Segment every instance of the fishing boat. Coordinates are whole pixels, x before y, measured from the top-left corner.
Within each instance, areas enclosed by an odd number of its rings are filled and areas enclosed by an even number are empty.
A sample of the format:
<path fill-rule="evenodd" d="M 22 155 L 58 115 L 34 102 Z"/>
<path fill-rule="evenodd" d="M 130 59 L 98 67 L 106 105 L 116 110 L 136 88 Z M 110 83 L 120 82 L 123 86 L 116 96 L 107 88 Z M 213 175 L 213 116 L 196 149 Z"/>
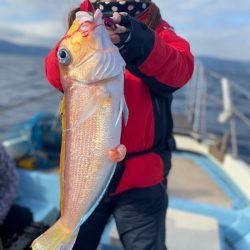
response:
<path fill-rule="evenodd" d="M 170 197 L 167 215 L 167 245 L 170 250 L 185 250 L 189 249 L 198 250 L 250 250 L 250 166 L 238 156 L 236 118 L 250 127 L 250 119 L 236 109 L 232 100 L 232 90 L 239 91 L 250 101 L 250 96 L 248 92 L 240 88 L 228 79 L 214 72 L 209 72 L 213 77 L 220 81 L 222 97 L 210 96 L 207 90 L 207 73 L 202 65 L 198 62 L 194 76 L 186 88 L 186 99 L 182 94 L 179 98 L 183 99 L 185 110 L 181 108 L 174 113 L 173 163 L 169 178 L 168 192 Z M 45 226 L 53 224 L 59 215 L 59 160 L 61 136 L 60 119 L 53 114 L 41 113 L 11 130 L 4 141 L 4 145 L 10 155 L 16 159 L 20 175 L 20 191 L 17 204 L 27 207 L 32 211 L 34 221 Z M 221 124 L 229 124 L 230 131 L 223 130 L 223 137 L 210 133 L 207 129 L 207 104 L 210 100 L 221 106 L 218 119 Z M 119 250 L 123 249 L 119 239 L 114 220 L 112 218 L 107 225 L 103 234 L 99 248 L 101 250 Z M 21 250 L 20 236 L 9 249 L 16 249 Z"/>

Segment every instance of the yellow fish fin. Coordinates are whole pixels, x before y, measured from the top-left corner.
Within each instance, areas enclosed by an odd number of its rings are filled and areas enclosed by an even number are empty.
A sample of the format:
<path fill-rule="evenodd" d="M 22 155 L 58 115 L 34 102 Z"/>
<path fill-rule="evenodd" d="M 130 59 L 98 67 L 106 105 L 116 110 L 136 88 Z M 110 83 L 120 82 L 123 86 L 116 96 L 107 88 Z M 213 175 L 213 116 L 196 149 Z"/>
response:
<path fill-rule="evenodd" d="M 60 162 L 60 205 L 61 215 L 63 212 L 63 194 L 64 190 L 63 183 L 63 170 L 64 166 L 65 148 L 65 130 L 66 126 L 65 111 L 65 96 L 63 96 L 61 103 L 61 110 L 62 128 L 62 140 L 61 145 Z"/>
<path fill-rule="evenodd" d="M 71 250 L 73 247 L 77 237 L 78 231 L 76 232 L 71 231 L 62 224 L 61 219 L 59 219 L 55 224 L 39 237 L 33 241 L 32 246 L 31 244 L 32 250 Z"/>

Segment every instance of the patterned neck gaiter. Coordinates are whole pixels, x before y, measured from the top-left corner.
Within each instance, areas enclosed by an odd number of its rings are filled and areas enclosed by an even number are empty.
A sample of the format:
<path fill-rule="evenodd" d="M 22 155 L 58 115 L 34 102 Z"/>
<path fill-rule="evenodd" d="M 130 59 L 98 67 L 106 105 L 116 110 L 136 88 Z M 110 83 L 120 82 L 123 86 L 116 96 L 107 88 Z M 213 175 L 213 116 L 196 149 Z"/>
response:
<path fill-rule="evenodd" d="M 124 12 L 128 13 L 129 16 L 135 17 L 139 15 L 147 9 L 151 4 L 152 3 L 147 3 L 143 2 L 140 0 L 131 0 L 129 1 L 109 2 L 110 1 L 104 2 L 99 2 L 99 1 L 94 4 L 94 7 L 99 9 L 104 13 L 107 15 L 109 14 L 111 17 L 113 12 Z"/>

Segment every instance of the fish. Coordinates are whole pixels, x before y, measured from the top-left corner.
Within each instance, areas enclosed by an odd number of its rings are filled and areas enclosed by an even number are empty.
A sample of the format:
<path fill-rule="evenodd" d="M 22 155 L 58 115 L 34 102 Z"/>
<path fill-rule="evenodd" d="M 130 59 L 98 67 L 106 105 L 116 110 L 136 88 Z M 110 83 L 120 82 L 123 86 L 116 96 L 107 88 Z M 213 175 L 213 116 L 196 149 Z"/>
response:
<path fill-rule="evenodd" d="M 122 121 L 126 124 L 128 120 L 128 110 L 124 96 L 124 78 L 125 62 L 119 52 L 118 48 L 113 44 L 105 27 L 104 21 L 100 9 L 93 14 L 82 11 L 77 12 L 74 22 L 60 43 L 57 54 L 60 70 L 60 77 L 64 94 L 62 105 L 63 114 L 62 119 L 62 126 L 63 130 L 60 163 L 60 177 L 61 215 L 57 222 L 44 233 L 32 242 L 32 250 L 69 250 L 73 248 L 80 227 L 91 215 L 104 195 L 117 166 L 108 156 L 109 149 L 115 148 L 120 144 Z"/>

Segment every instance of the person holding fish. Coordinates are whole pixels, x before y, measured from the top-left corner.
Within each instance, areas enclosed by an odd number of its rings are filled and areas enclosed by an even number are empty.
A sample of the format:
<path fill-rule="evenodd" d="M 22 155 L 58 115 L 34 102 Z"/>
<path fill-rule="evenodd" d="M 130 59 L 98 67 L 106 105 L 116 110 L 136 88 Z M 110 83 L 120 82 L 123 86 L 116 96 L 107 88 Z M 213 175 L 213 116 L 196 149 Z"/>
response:
<path fill-rule="evenodd" d="M 97 249 L 104 228 L 110 217 L 114 216 L 121 241 L 126 250 L 144 250 L 148 249 L 161 250 L 166 249 L 165 240 L 165 219 L 168 200 L 167 191 L 167 177 L 171 167 L 171 152 L 170 145 L 173 125 L 171 107 L 174 92 L 185 85 L 191 77 L 194 69 L 194 59 L 190 49 L 189 43 L 177 35 L 172 27 L 162 19 L 159 8 L 150 0 L 102 0 L 91 2 L 85 0 L 78 8 L 70 12 L 69 19 L 69 31 L 63 39 L 48 55 L 45 62 L 46 74 L 48 81 L 65 95 L 66 108 L 66 128 L 63 135 L 62 151 L 66 156 L 61 160 L 65 165 L 64 178 L 68 177 L 66 167 L 76 160 L 72 158 L 73 146 L 66 146 L 75 139 L 82 138 L 76 132 L 82 125 L 82 130 L 91 131 L 90 128 L 99 121 L 97 117 L 98 110 L 107 116 L 113 116 L 114 125 L 111 130 L 115 133 L 121 131 L 120 137 L 109 146 L 108 161 L 118 162 L 114 171 L 110 168 L 105 182 L 108 186 L 103 185 L 102 190 L 90 204 L 83 217 L 79 217 L 74 223 L 74 219 L 78 209 L 69 205 L 75 200 L 68 202 L 63 199 L 62 219 L 55 229 L 45 234 L 46 237 L 35 242 L 32 249 L 57 249 L 92 250 Z M 115 46 L 109 44 L 103 45 L 105 39 L 92 39 L 91 34 L 100 30 L 104 22 L 109 38 Z M 81 143 L 76 140 L 76 152 L 81 151 L 85 158 L 96 160 L 96 155 Z M 105 175 L 105 169 L 86 174 L 91 178 L 96 177 L 95 184 L 98 191 L 99 187 L 97 175 Z M 63 179 L 63 194 L 72 194 L 72 189 L 67 186 L 70 181 Z M 86 194 L 84 187 L 77 185 L 78 198 Z M 79 112 L 75 115 L 67 118 L 67 114 L 79 105 Z M 125 77 L 124 90 L 119 82 L 125 65 L 124 79 Z M 75 238 L 71 243 L 60 240 L 71 236 L 76 232 Z M 96 80 L 103 84 L 93 84 L 87 89 L 85 83 Z M 89 45 L 81 45 L 82 37 L 89 39 Z M 111 53 L 115 59 L 112 64 L 108 63 L 107 59 Z M 52 245 L 47 235 L 53 235 L 56 245 Z M 76 58 L 82 53 L 88 56 L 83 60 Z M 96 192 L 95 188 L 88 187 L 91 195 Z M 102 54 L 103 58 L 93 67 L 94 63 Z M 123 110 L 125 115 L 121 123 L 120 115 Z M 46 240 L 50 245 L 46 247 L 41 247 Z M 75 70 L 84 65 L 81 73 Z M 72 244 L 67 248 L 59 248 L 60 244 L 65 246 Z M 103 80 L 99 75 L 105 75 L 107 80 Z M 103 21 L 98 19 L 102 11 Z M 106 160 L 101 161 L 104 169 Z M 111 109 L 112 103 L 118 103 Z M 81 105 L 85 106 L 84 110 L 80 109 Z M 92 66 L 87 65 L 92 60 Z M 108 110 L 115 110 L 111 114 Z M 95 141 L 96 135 L 91 137 Z M 87 203 L 86 196 L 83 203 Z M 104 129 L 109 133 L 108 127 Z M 67 213 L 70 220 L 65 217 Z M 102 36 L 104 31 L 97 36 Z M 124 91 L 125 100 L 122 96 Z M 111 182 L 108 176 L 112 177 Z M 121 125 L 121 130 L 117 129 Z M 115 79 L 114 83 L 110 84 Z"/>

